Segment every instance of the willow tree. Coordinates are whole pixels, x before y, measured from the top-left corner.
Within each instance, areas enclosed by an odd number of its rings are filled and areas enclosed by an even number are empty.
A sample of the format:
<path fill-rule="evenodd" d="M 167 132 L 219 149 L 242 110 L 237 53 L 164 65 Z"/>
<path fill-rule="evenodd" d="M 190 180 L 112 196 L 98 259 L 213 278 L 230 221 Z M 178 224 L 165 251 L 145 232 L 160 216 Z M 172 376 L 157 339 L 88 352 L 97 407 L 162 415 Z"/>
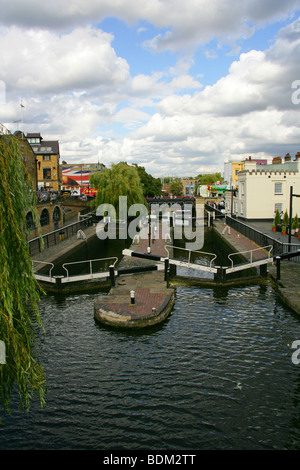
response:
<path fill-rule="evenodd" d="M 97 195 L 95 201 L 95 206 L 97 207 L 102 204 L 111 204 L 117 212 L 119 208 L 119 196 L 127 196 L 127 208 L 134 204 L 144 204 L 145 200 L 143 194 L 143 187 L 136 167 L 128 165 L 127 163 L 121 162 L 117 164 L 112 164 L 111 168 L 106 168 L 102 171 L 96 173 L 91 176 L 90 183 L 93 187 L 97 188 Z"/>
<path fill-rule="evenodd" d="M 46 390 L 44 371 L 39 361 L 36 340 L 36 328 L 43 328 L 38 308 L 40 297 L 40 292 L 33 273 L 28 241 L 28 236 L 25 209 L 31 210 L 36 215 L 36 206 L 35 195 L 30 178 L 24 167 L 18 139 L 11 135 L 1 135 L 0 140 L 0 263 L 1 274 L 0 297 L 0 336 L 1 344 L 5 351 L 5 359 L 0 362 L 0 402 L 5 412 L 10 412 L 12 394 L 18 390 L 20 410 L 29 410 L 31 397 L 36 393 L 42 406 L 44 405 L 44 398 Z"/>

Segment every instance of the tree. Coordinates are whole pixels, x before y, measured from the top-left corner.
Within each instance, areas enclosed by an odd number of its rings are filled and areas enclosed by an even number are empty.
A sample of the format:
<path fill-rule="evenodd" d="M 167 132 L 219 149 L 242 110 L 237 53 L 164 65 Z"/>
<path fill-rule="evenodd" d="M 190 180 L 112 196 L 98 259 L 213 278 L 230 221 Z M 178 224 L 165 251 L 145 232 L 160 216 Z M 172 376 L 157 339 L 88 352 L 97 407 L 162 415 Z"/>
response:
<path fill-rule="evenodd" d="M 288 226 L 289 224 L 289 217 L 287 211 L 287 209 L 284 214 L 283 220 L 283 224 L 284 226 Z"/>
<path fill-rule="evenodd" d="M 95 207 L 105 203 L 113 205 L 117 212 L 119 208 L 119 196 L 127 196 L 127 208 L 134 204 L 144 204 L 145 200 L 143 194 L 143 188 L 136 167 L 128 165 L 127 163 L 121 162 L 120 163 L 111 165 L 111 168 L 106 168 L 102 171 L 96 173 L 91 176 L 90 181 L 91 186 L 97 188 L 97 195 L 94 203 Z"/>
<path fill-rule="evenodd" d="M 174 195 L 181 196 L 183 193 L 183 189 L 182 180 L 181 182 L 180 178 L 174 178 L 171 182 L 169 186 L 170 188 L 170 192 Z"/>
<path fill-rule="evenodd" d="M 143 193 L 144 197 L 149 197 L 160 196 L 161 192 L 162 186 L 160 178 L 155 178 L 151 175 L 146 172 L 145 168 L 136 164 L 134 164 L 138 172 L 143 189 Z"/>
<path fill-rule="evenodd" d="M 205 175 L 200 174 L 195 178 L 199 183 L 200 185 L 211 184 L 219 181 L 220 183 L 224 181 L 224 178 L 222 177 L 220 172 L 217 172 L 213 174 L 203 174 Z"/>
<path fill-rule="evenodd" d="M 30 178 L 23 165 L 19 143 L 15 136 L 10 135 L 0 136 L 0 241 L 1 247 L 0 254 L 1 276 L 0 299 L 0 339 L 5 346 L 5 361 L 0 366 L 0 401 L 4 411 L 10 411 L 10 402 L 13 389 L 17 384 L 19 395 L 19 402 L 21 410 L 28 409 L 33 392 L 37 393 L 42 407 L 44 403 L 44 397 L 46 392 L 44 371 L 39 362 L 35 337 L 36 333 L 36 327 L 42 327 L 38 306 L 40 295 L 39 287 L 33 273 L 32 264 L 29 249 L 26 217 L 24 207 L 34 213 L 36 222 L 38 221 L 37 215 L 35 194 Z"/>

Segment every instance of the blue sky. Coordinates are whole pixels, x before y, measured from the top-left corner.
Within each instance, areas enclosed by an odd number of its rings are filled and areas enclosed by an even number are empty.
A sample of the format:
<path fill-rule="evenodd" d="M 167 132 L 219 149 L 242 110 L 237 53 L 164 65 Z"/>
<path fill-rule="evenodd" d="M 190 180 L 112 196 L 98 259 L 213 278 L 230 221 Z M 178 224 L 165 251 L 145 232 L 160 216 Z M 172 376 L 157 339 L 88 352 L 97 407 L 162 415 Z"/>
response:
<path fill-rule="evenodd" d="M 142 164 L 154 176 L 190 176 L 213 171 L 222 171 L 226 159 L 241 160 L 250 155 L 256 158 L 271 158 L 283 153 L 295 154 L 300 148 L 300 106 L 292 102 L 292 84 L 300 78 L 300 0 L 244 0 L 238 3 L 231 0 L 188 0 L 184 4 L 178 0 L 149 0 L 146 4 L 140 0 L 86 0 L 84 5 L 78 0 L 43 2 L 36 0 L 0 0 L 0 27 L 1 45 L 0 80 L 6 91 L 4 100 L 0 101 L 0 122 L 12 131 L 21 126 L 24 132 L 40 132 L 45 139 L 60 140 L 61 159 L 72 163 L 101 161 L 108 166 L 119 161 Z M 21 116 L 20 101 L 25 105 Z"/>

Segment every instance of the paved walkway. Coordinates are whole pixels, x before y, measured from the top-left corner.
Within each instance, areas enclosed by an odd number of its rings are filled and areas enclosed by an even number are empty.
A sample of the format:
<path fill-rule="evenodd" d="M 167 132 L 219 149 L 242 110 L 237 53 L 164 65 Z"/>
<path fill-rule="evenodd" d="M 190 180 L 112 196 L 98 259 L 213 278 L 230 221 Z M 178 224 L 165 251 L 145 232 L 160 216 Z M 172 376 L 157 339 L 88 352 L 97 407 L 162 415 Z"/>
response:
<path fill-rule="evenodd" d="M 288 243 L 289 239 L 288 235 L 286 233 L 285 235 L 281 232 L 273 232 L 272 227 L 272 223 L 270 222 L 259 221 L 249 222 L 247 220 L 246 224 L 263 233 L 283 243 Z M 293 244 L 300 245 L 300 239 L 294 236 L 291 236 L 291 243 Z M 241 221 L 245 223 L 245 222 L 241 220 Z"/>
<path fill-rule="evenodd" d="M 247 259 L 250 259 L 250 251 L 255 250 L 252 254 L 253 260 L 258 260 L 266 258 L 268 255 L 268 250 L 262 250 L 261 247 L 234 229 L 225 225 L 224 219 L 216 219 L 213 224 L 215 230 L 217 231 L 224 241 L 232 247 L 234 251 L 244 253 L 244 257 Z"/>
<path fill-rule="evenodd" d="M 275 264 L 268 264 L 268 271 L 270 276 L 275 283 L 281 298 L 294 312 L 300 315 L 300 263 L 293 262 L 292 260 L 285 260 L 280 262 L 280 280 L 277 280 L 277 268 Z M 214 227 L 222 237 L 228 243 L 238 251 L 242 252 L 247 250 L 251 250 L 259 248 L 257 244 L 230 227 L 230 235 L 227 230 L 222 236 L 225 225 L 223 220 L 216 220 L 214 223 Z M 254 224 L 256 228 L 266 234 L 270 235 L 270 233 L 275 234 L 267 223 L 258 222 Z M 259 250 L 253 253 L 253 259 L 258 259 L 263 256 L 263 251 L 264 250 Z M 282 238 L 287 236 L 277 233 L 277 239 Z M 294 237 L 292 237 L 292 242 L 294 243 L 293 239 L 298 240 Z M 253 222 L 250 226 L 254 226 Z M 267 254 L 265 251 L 264 256 Z"/>
<path fill-rule="evenodd" d="M 280 280 L 277 281 L 277 269 L 275 265 L 271 266 L 269 269 L 269 273 L 273 280 L 276 282 L 277 286 L 278 292 L 282 300 L 296 313 L 300 315 L 300 263 L 295 263 L 290 260 L 286 260 L 280 262 Z"/>

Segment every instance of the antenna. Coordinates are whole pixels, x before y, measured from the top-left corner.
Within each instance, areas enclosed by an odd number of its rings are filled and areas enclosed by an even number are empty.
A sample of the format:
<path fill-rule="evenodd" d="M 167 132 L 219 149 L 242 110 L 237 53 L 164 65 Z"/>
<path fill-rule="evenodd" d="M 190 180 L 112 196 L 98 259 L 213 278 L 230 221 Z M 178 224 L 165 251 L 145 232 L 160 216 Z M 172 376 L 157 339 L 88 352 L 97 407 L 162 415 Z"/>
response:
<path fill-rule="evenodd" d="M 25 106 L 23 104 L 22 99 L 20 103 L 21 111 L 21 117 L 22 127 L 21 131 L 23 132 L 23 108 L 25 108 Z"/>

